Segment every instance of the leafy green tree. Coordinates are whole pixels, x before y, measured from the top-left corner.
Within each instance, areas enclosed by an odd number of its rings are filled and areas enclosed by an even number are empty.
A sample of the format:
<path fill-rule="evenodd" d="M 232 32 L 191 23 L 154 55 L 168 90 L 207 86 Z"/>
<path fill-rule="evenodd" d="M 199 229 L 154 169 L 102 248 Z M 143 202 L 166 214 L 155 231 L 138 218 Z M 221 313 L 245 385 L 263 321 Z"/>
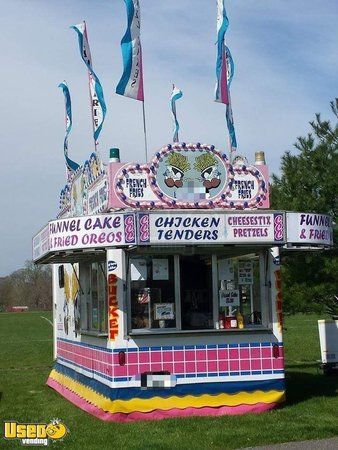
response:
<path fill-rule="evenodd" d="M 334 117 L 335 123 L 321 119 L 321 114 L 316 114 L 315 120 L 310 122 L 311 132 L 305 137 L 298 137 L 295 147 L 299 152 L 293 156 L 289 151 L 282 156 L 281 165 L 281 176 L 273 175 L 271 189 L 271 203 L 273 208 L 296 211 L 324 213 L 332 215 L 335 228 L 337 223 L 338 191 L 338 99 L 330 103 Z M 283 290 L 285 310 L 291 313 L 312 311 L 323 312 L 333 306 L 336 301 L 334 296 L 338 294 L 338 256 L 337 245 L 332 250 L 320 252 L 284 252 L 283 257 Z M 335 233 L 335 242 L 337 243 L 337 227 Z"/>

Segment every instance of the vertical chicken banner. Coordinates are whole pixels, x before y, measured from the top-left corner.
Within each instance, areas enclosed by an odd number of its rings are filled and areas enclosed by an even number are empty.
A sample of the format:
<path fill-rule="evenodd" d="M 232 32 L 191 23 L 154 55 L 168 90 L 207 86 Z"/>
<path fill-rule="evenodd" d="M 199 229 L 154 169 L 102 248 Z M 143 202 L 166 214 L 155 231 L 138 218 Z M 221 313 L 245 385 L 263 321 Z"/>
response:
<path fill-rule="evenodd" d="M 173 90 L 171 96 L 171 101 L 170 101 L 173 120 L 173 142 L 177 142 L 179 141 L 178 134 L 179 128 L 179 124 L 177 119 L 176 106 L 176 101 L 182 97 L 183 95 L 182 91 L 179 89 L 174 85 L 173 86 Z"/>
<path fill-rule="evenodd" d="M 217 51 L 216 74 L 217 79 L 215 91 L 215 101 L 221 103 L 226 104 L 226 118 L 229 135 L 230 145 L 230 151 L 234 153 L 237 149 L 237 143 L 234 125 L 231 102 L 230 91 L 230 87 L 234 73 L 234 63 L 229 49 L 226 44 L 225 35 L 228 28 L 229 22 L 226 12 L 225 5 L 225 0 L 217 0 Z"/>
<path fill-rule="evenodd" d="M 85 22 L 71 27 L 73 29 L 77 32 L 81 57 L 86 65 L 88 70 L 90 95 L 93 129 L 93 134 L 95 146 L 95 150 L 97 148 L 98 138 L 102 128 L 106 113 L 106 106 L 103 93 L 103 90 L 100 82 L 92 67 L 92 61 Z"/>
<path fill-rule="evenodd" d="M 68 178 L 71 173 L 76 171 L 78 169 L 79 165 L 73 161 L 68 157 L 68 136 L 72 128 L 72 119 L 71 100 L 69 90 L 66 82 L 61 82 L 58 87 L 62 89 L 63 91 L 65 103 L 65 129 L 66 127 L 64 142 L 64 153 L 68 174 Z"/>
<path fill-rule="evenodd" d="M 140 37 L 141 21 L 139 0 L 124 0 L 126 5 L 127 13 L 127 29 L 121 41 L 121 48 L 124 68 L 122 76 L 116 88 L 116 93 L 128 97 L 144 102 L 143 78 L 142 57 L 142 50 Z"/>

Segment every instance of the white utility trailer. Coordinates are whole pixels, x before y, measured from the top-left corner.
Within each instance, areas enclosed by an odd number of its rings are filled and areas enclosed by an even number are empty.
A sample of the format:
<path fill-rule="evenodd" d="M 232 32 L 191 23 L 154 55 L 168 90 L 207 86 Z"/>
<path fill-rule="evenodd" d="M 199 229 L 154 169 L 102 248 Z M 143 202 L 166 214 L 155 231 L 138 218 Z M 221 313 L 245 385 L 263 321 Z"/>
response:
<path fill-rule="evenodd" d="M 320 342 L 321 354 L 322 368 L 325 374 L 331 373 L 334 369 L 338 369 L 338 320 L 318 320 L 318 325 Z"/>

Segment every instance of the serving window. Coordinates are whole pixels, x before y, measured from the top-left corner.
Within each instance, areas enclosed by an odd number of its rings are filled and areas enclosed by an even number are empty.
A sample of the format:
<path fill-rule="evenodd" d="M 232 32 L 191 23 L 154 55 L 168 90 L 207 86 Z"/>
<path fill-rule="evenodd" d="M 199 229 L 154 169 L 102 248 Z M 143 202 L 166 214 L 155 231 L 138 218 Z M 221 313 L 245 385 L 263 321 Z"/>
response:
<path fill-rule="evenodd" d="M 263 294 L 261 291 L 260 268 L 264 262 L 264 255 L 249 254 L 237 257 L 228 258 L 220 257 L 217 258 L 217 267 L 218 293 L 219 297 L 218 306 L 218 321 L 216 321 L 216 328 L 239 328 L 252 327 L 256 325 L 262 325 L 262 306 Z"/>
<path fill-rule="evenodd" d="M 97 262 L 79 262 L 79 269 L 80 293 L 80 332 L 87 332 L 98 335 L 105 335 L 107 332 L 107 321 L 108 317 L 107 304 L 107 286 L 106 265 L 104 261 L 99 261 Z"/>
<path fill-rule="evenodd" d="M 129 255 L 129 297 L 130 301 L 129 328 L 133 333 L 155 332 L 173 331 L 237 329 L 237 330 L 267 327 L 269 314 L 265 288 L 267 272 L 266 267 L 266 250 L 253 253 L 233 250 L 230 254 L 221 249 L 210 250 L 185 247 L 178 250 L 162 248 L 150 255 L 150 247 L 147 254 L 144 250 L 142 254 L 136 252 Z"/>
<path fill-rule="evenodd" d="M 175 287 L 175 255 L 159 256 L 146 256 L 134 257 L 130 259 L 130 285 L 131 307 L 131 328 L 136 329 L 177 328 L 176 296 Z"/>

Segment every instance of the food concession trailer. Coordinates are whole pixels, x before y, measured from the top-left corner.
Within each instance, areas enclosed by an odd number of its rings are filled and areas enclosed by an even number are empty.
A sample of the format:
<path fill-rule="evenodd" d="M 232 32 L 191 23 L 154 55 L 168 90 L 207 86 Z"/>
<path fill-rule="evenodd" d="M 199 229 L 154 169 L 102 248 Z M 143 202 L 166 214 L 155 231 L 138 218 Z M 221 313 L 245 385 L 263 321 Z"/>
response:
<path fill-rule="evenodd" d="M 53 312 L 55 365 L 46 383 L 82 409 L 104 420 L 123 421 L 158 419 L 177 416 L 239 414 L 264 411 L 279 406 L 285 398 L 282 326 L 282 307 L 280 249 L 323 248 L 332 246 L 332 226 L 330 216 L 269 210 L 269 176 L 263 152 L 257 152 L 255 164 L 248 164 L 245 157 L 237 157 L 232 162 L 212 145 L 176 143 L 162 147 L 147 165 L 120 163 L 118 149 L 111 149 L 109 164 L 105 166 L 95 153 L 69 179 L 61 194 L 59 215 L 33 238 L 33 258 L 35 263 L 53 264 Z"/>

